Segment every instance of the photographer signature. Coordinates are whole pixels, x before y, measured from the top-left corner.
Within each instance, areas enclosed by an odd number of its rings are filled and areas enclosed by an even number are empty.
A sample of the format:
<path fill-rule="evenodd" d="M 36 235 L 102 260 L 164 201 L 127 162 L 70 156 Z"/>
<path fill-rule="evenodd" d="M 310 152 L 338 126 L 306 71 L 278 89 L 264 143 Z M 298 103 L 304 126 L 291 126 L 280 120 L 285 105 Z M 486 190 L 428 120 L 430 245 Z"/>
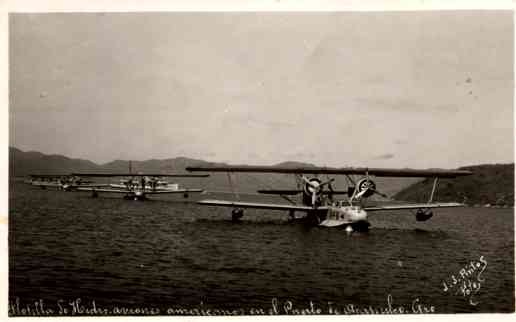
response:
<path fill-rule="evenodd" d="M 475 301 L 473 297 L 478 293 L 484 280 L 482 274 L 487 266 L 487 262 L 483 255 L 477 260 L 471 261 L 466 265 L 456 274 L 452 275 L 442 282 L 443 290 L 446 293 L 457 295 L 461 295 L 469 298 L 469 303 L 475 307 L 480 302 Z"/>

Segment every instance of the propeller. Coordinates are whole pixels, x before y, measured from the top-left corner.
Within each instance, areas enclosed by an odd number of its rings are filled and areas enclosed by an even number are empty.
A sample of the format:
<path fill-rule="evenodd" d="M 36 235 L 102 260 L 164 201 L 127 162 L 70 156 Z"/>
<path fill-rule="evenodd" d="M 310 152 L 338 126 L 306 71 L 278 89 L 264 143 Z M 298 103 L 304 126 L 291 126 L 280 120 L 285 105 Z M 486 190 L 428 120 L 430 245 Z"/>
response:
<path fill-rule="evenodd" d="M 312 180 L 309 179 L 304 176 L 302 176 L 302 179 L 311 187 L 315 189 L 319 189 L 325 185 L 327 185 L 334 181 L 335 180 L 334 178 L 330 178 L 330 179 L 324 182 L 320 183 L 318 181 Z"/>
<path fill-rule="evenodd" d="M 312 198 L 311 203 L 312 207 L 316 208 L 315 207 L 315 206 L 317 198 L 317 192 L 315 189 L 312 193 Z"/>
<path fill-rule="evenodd" d="M 360 181 L 357 186 L 358 186 L 358 190 L 359 192 L 355 195 L 353 199 L 357 199 L 357 200 L 363 197 L 367 198 L 373 194 L 377 194 L 385 198 L 389 199 L 389 197 L 385 194 L 380 192 L 376 189 L 376 185 L 373 181 L 368 178 L 365 178 Z"/>
<path fill-rule="evenodd" d="M 326 185 L 329 185 L 336 179 L 332 178 L 324 182 L 320 182 L 319 180 L 309 179 L 304 176 L 301 176 L 302 180 L 307 184 L 308 187 L 306 191 L 311 193 L 311 204 L 315 209 L 315 205 L 317 200 L 317 195 L 321 192 L 323 187 Z"/>

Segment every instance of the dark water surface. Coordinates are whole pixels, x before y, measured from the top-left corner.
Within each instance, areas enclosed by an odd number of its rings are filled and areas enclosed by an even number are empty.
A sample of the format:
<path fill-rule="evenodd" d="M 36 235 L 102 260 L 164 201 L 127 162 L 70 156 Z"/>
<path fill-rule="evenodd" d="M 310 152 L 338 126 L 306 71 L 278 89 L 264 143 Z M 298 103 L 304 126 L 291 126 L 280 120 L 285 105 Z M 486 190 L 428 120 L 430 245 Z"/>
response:
<path fill-rule="evenodd" d="M 295 309 L 321 309 L 321 313 L 329 313 L 329 303 L 341 313 L 349 313 L 350 303 L 356 308 L 373 308 L 402 307 L 408 311 L 433 307 L 437 313 L 468 312 L 514 312 L 514 226 L 513 209 L 466 208 L 437 210 L 430 221 L 419 223 L 408 212 L 370 213 L 371 230 L 367 233 L 347 235 L 342 229 L 312 228 L 288 223 L 286 213 L 248 210 L 241 223 L 230 222 L 230 209 L 202 207 L 181 197 L 167 196 L 147 202 L 126 201 L 111 195 L 92 200 L 87 193 L 69 193 L 38 189 L 24 184 L 11 182 L 9 213 L 9 293 L 11 314 L 20 314 L 21 308 L 35 309 L 35 301 L 44 303 L 45 310 L 70 314 L 92 307 L 111 310 L 115 307 L 148 310 L 159 307 L 161 315 L 169 308 L 199 311 L 171 311 L 176 314 L 187 314 L 216 309 L 248 314 L 254 309 L 277 310 L 280 314 L 293 313 Z M 463 294 L 457 285 L 475 281 L 473 296 Z M 461 277 L 460 270 L 465 267 L 471 269 Z M 453 288 L 453 276 L 459 282 Z"/>

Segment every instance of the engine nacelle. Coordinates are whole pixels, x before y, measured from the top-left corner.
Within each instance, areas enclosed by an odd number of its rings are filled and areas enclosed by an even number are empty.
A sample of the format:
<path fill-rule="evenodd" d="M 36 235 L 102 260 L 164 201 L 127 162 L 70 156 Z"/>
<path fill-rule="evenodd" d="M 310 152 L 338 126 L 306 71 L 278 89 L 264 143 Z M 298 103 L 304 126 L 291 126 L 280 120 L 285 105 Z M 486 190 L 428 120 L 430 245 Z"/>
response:
<path fill-rule="evenodd" d="M 372 195 L 373 195 L 376 190 L 376 184 L 371 179 L 363 178 L 358 182 L 357 187 L 357 193 L 359 193 L 363 192 L 361 195 L 362 198 L 366 198 L 371 196 Z"/>
<path fill-rule="evenodd" d="M 321 184 L 321 180 L 317 178 L 310 178 L 312 179 L 308 179 L 309 183 L 308 182 L 304 184 L 303 190 L 303 194 L 302 198 L 303 200 L 303 204 L 309 206 L 315 206 L 313 205 L 312 204 L 312 200 L 314 192 L 316 196 L 316 200 L 315 204 L 320 203 L 320 196 L 322 192 L 322 188 L 319 188 L 320 184 Z"/>
<path fill-rule="evenodd" d="M 315 189 L 317 193 L 320 193 L 320 189 L 318 189 L 319 185 L 321 184 L 321 180 L 317 178 L 310 178 L 306 184 L 305 182 L 304 189 L 304 193 L 309 195 L 311 196 L 314 191 Z"/>

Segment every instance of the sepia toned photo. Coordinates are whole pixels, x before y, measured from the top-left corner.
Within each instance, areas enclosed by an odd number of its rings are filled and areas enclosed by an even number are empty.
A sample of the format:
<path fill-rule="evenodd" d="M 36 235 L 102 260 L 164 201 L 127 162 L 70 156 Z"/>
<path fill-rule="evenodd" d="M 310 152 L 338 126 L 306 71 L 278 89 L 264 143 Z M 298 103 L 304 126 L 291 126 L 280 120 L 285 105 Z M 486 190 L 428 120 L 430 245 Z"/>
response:
<path fill-rule="evenodd" d="M 313 12 L 11 12 L 8 17 L 9 73 L 8 312 L 10 317 L 131 316 L 400 315 L 474 313 L 514 313 L 514 13 L 508 10 Z"/>

